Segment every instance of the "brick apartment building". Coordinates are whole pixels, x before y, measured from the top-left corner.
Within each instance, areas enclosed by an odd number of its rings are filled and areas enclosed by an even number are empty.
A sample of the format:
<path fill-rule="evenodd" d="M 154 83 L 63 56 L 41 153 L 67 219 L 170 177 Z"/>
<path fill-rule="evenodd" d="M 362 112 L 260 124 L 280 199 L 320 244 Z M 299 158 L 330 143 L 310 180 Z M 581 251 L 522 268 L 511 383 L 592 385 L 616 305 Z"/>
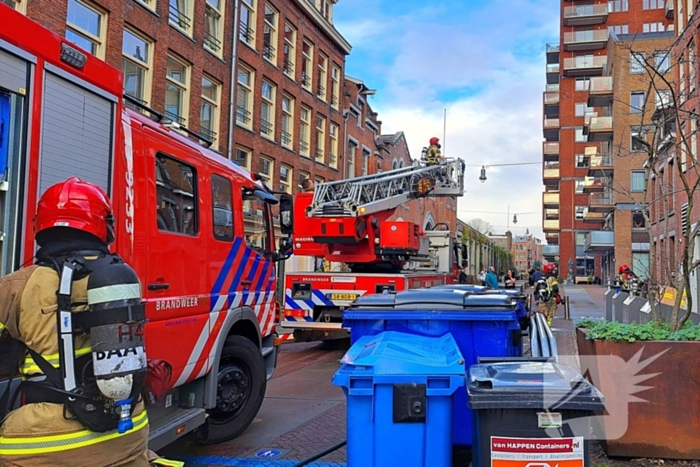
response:
<path fill-rule="evenodd" d="M 511 251 L 513 255 L 513 265 L 516 270 L 520 272 L 526 272 L 533 268 L 536 261 L 542 262 L 542 244 L 540 239 L 535 237 L 531 234 L 525 234 L 527 235 L 514 236 L 512 240 L 512 247 Z"/>
<path fill-rule="evenodd" d="M 602 227 L 584 221 L 586 209 L 590 206 L 590 189 L 585 188 L 586 178 L 591 176 L 589 168 L 584 161 L 602 153 L 599 142 L 590 143 L 584 131 L 584 117 L 597 111 L 589 107 L 588 100 L 591 78 L 604 75 L 607 69 L 608 46 L 610 34 L 635 34 L 654 33 L 667 30 L 671 22 L 664 0 L 622 0 L 583 2 L 561 0 L 560 41 L 546 46 L 546 89 L 543 96 L 543 181 L 545 188 L 543 195 L 543 228 L 548 245 L 547 258 L 558 258 L 560 276 L 585 281 L 591 269 L 598 278 L 603 274 L 601 253 L 586 250 L 586 233 L 600 231 Z M 594 120 L 596 124 L 606 125 L 605 120 Z"/>

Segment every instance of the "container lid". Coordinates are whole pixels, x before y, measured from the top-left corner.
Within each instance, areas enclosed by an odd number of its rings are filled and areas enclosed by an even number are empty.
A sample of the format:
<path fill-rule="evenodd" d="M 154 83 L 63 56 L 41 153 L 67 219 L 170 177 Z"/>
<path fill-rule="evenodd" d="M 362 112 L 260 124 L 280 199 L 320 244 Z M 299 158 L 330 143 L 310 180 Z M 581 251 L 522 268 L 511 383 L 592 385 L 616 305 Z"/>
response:
<path fill-rule="evenodd" d="M 350 348 L 341 361 L 346 370 L 355 369 L 365 374 L 380 375 L 459 375 L 463 376 L 465 372 L 464 360 L 452 335 L 448 333 L 440 337 L 426 337 L 412 334 L 388 331 L 372 336 L 365 336 L 361 338 Z"/>
<path fill-rule="evenodd" d="M 476 408 L 528 408 L 535 404 L 544 408 L 565 409 L 602 410 L 602 394 L 577 371 L 571 367 L 552 362 L 519 361 L 515 362 L 474 364 L 468 371 L 468 388 L 471 407 Z"/>
<path fill-rule="evenodd" d="M 359 298 L 351 305 L 350 309 L 360 309 L 364 310 L 375 309 L 416 310 L 439 311 L 446 310 L 513 311 L 514 307 L 510 297 L 498 294 L 491 295 L 471 294 L 460 290 L 432 289 L 408 291 L 394 293 L 365 295 Z"/>

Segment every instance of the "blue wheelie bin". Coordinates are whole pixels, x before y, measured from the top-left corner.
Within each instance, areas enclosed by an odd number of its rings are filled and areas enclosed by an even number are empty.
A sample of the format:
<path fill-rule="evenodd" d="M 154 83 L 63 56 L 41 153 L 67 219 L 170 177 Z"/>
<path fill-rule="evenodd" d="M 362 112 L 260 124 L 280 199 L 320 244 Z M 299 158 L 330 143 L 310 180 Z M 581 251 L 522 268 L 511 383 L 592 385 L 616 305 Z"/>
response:
<path fill-rule="evenodd" d="M 465 380 L 464 361 L 453 337 L 449 333 L 437 338 L 389 331 L 374 335 L 367 335 L 357 340 L 343 358 L 341 368 L 333 375 L 333 384 L 342 387 L 347 399 L 347 459 L 349 467 L 381 467 L 390 466 L 413 467 L 450 467 L 452 463 L 452 416 L 454 408 L 454 394 L 457 389 L 464 390 Z"/>
<path fill-rule="evenodd" d="M 393 294 L 377 294 L 364 296 L 354 302 L 343 314 L 344 326 L 350 328 L 351 344 L 366 336 L 375 335 L 385 331 L 394 331 L 430 337 L 437 337 L 452 334 L 464 359 L 466 368 L 477 363 L 479 357 L 517 357 L 522 355 L 522 333 L 516 314 L 515 306 L 510 297 L 503 295 L 476 295 L 447 289 L 429 289 L 400 292 Z M 455 408 L 453 424 L 453 442 L 456 446 L 472 446 L 472 414 L 467 403 L 466 389 L 460 387 L 455 394 Z"/>

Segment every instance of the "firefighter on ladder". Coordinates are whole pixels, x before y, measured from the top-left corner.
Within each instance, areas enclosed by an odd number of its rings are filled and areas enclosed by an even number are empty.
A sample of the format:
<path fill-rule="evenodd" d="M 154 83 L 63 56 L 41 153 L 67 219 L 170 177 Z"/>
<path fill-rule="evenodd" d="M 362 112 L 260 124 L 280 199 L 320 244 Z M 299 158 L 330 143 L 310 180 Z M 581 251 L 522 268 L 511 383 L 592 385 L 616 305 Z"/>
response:
<path fill-rule="evenodd" d="M 430 145 L 427 151 L 427 165 L 430 166 L 439 164 L 441 156 L 440 150 L 441 146 L 439 143 L 439 138 L 434 137 L 429 140 Z"/>
<path fill-rule="evenodd" d="M 139 396 L 145 372 L 145 365 L 139 371 L 114 373 L 109 380 L 98 379 L 102 363 L 92 359 L 128 356 L 130 366 L 135 361 L 145 364 L 145 352 L 138 350 L 142 358 L 134 360 L 133 356 L 116 348 L 97 357 L 95 347 L 107 350 L 90 337 L 117 326 L 130 325 L 143 314 L 140 286 L 136 273 L 117 256 L 109 252 L 108 245 L 114 241 L 113 219 L 111 203 L 105 192 L 96 185 L 72 178 L 49 188 L 40 198 L 34 223 L 35 240 L 39 246 L 36 263 L 0 279 L 0 350 L 4 367 L 20 364 L 22 405 L 13 410 L 17 392 L 9 389 L 0 394 L 0 465 L 30 467 L 159 466 L 184 466 L 182 462 L 160 458 L 148 449 L 148 419 L 144 404 Z M 102 392 L 105 381 L 116 391 L 115 383 L 127 383 L 131 394 L 126 405 L 115 404 Z M 92 289 L 91 278 L 114 276 L 114 272 L 133 274 L 131 283 Z M 100 293 L 111 298 L 114 309 L 92 307 Z M 123 285 L 130 286 L 135 301 L 123 300 L 129 296 L 114 294 Z M 12 349 L 14 356 L 9 356 L 6 349 Z"/>
<path fill-rule="evenodd" d="M 543 314 L 547 318 L 547 323 L 551 326 L 553 319 L 556 313 L 556 308 L 560 298 L 558 284 L 556 277 L 556 266 L 551 263 L 543 265 L 543 277 L 539 279 L 535 285 L 535 297 L 537 301 L 538 308 L 538 312 Z"/>

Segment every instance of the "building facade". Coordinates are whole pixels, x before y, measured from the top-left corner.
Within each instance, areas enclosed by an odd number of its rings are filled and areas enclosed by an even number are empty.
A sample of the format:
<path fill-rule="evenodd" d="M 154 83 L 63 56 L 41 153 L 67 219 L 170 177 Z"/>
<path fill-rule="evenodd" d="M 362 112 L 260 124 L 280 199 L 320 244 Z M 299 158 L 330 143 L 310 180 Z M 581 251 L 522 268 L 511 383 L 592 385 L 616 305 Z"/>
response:
<path fill-rule="evenodd" d="M 520 272 L 528 272 L 538 261 L 541 265 L 543 259 L 542 254 L 542 241 L 530 234 L 519 236 L 514 236 L 512 244 L 513 264 L 514 268 Z"/>
<path fill-rule="evenodd" d="M 602 154 L 599 142 L 591 142 L 584 132 L 586 117 L 593 119 L 594 126 L 611 126 L 612 122 L 609 116 L 593 115 L 597 108 L 589 106 L 588 99 L 592 78 L 605 75 L 607 68 L 608 45 L 611 34 L 634 34 L 641 35 L 667 30 L 672 23 L 664 0 L 623 0 L 580 2 L 560 0 L 560 38 L 558 43 L 546 46 L 546 89 L 543 95 L 543 181 L 545 188 L 543 195 L 543 228 L 548 245 L 558 248 L 548 248 L 548 258 L 558 258 L 559 273 L 561 277 L 585 282 L 591 270 L 598 278 L 603 274 L 601 253 L 586 251 L 586 233 L 599 230 L 599 226 L 584 221 L 586 208 L 590 206 L 590 189 L 585 187 L 590 171 L 585 162 L 592 155 Z"/>

